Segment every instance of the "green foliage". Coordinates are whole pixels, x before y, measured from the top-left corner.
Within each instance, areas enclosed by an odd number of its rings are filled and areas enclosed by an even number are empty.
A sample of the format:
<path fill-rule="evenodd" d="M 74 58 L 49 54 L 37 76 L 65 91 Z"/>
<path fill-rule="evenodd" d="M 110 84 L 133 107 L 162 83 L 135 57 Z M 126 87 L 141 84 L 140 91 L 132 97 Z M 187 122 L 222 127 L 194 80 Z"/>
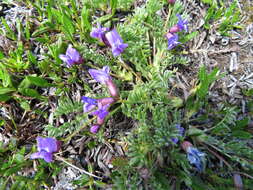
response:
<path fill-rule="evenodd" d="M 208 92 L 210 86 L 215 80 L 219 79 L 222 75 L 219 76 L 218 74 L 219 70 L 220 69 L 216 68 L 209 74 L 208 74 L 206 69 L 203 65 L 203 67 L 201 67 L 198 76 L 199 74 L 199 79 L 200 83 L 197 88 L 196 93 L 198 97 L 198 98 L 202 99 L 205 98 Z"/>
<path fill-rule="evenodd" d="M 213 25 L 217 25 L 218 30 L 221 34 L 222 35 L 228 35 L 230 30 L 234 28 L 242 28 L 237 24 L 240 20 L 240 11 L 237 6 L 237 2 L 238 1 L 234 0 L 232 4 L 227 8 L 224 6 L 218 7 L 217 2 L 215 1 L 211 2 L 207 1 L 205 2 L 208 3 L 211 5 L 207 12 L 206 16 L 205 17 L 205 23 L 204 27 L 208 29 Z M 215 23 L 211 24 L 209 23 L 213 22 Z"/>
<path fill-rule="evenodd" d="M 65 115 L 75 112 L 80 112 L 82 109 L 82 105 L 83 107 L 82 103 L 78 102 L 71 102 L 73 101 L 69 98 L 67 97 L 62 97 L 58 102 L 58 106 L 56 110 L 55 111 L 54 116 L 58 117 L 64 114 L 67 114 Z"/>
<path fill-rule="evenodd" d="M 53 164 L 49 165 L 43 161 L 41 163 L 37 168 L 37 172 L 35 175 L 31 174 L 25 174 L 27 169 L 32 166 L 32 161 L 25 157 L 27 153 L 27 148 L 23 147 L 20 150 L 18 147 L 18 143 L 17 139 L 11 138 L 9 142 L 4 144 L 2 141 L 0 144 L 0 189 L 26 189 L 31 190 L 41 188 L 42 182 L 44 185 L 48 185 L 52 184 L 52 180 L 50 178 L 51 174 L 55 175 L 59 171 L 60 167 Z"/>
<path fill-rule="evenodd" d="M 79 99 L 80 95 L 97 93 L 97 97 L 108 97 L 108 92 L 92 83 L 87 72 L 88 68 L 100 68 L 106 65 L 110 67 L 112 76 L 120 92 L 120 97 L 110 109 L 110 117 L 112 121 L 108 120 L 110 126 L 115 127 L 114 123 L 119 121 L 113 116 L 128 117 L 130 121 L 131 132 L 115 134 L 117 130 L 104 133 L 103 129 L 97 134 L 99 143 L 108 145 L 111 141 L 118 143 L 118 135 L 126 146 L 126 155 L 122 157 L 112 156 L 112 174 L 102 182 L 86 175 L 82 175 L 72 183 L 82 188 L 97 189 L 106 189 L 108 184 L 114 189 L 158 189 L 229 189 L 233 184 L 232 175 L 235 170 L 252 176 L 253 171 L 252 161 L 253 153 L 250 144 L 252 137 L 252 132 L 248 129 L 250 118 L 238 119 L 239 111 L 237 107 L 225 104 L 221 109 L 209 102 L 209 91 L 212 84 L 223 76 L 217 67 L 209 72 L 207 68 L 201 66 L 198 76 L 198 84 L 191 92 L 189 97 L 185 100 L 173 92 L 176 87 L 171 85 L 180 64 L 187 65 L 187 59 L 181 56 L 181 52 L 167 51 L 167 42 L 164 36 L 168 29 L 177 23 L 176 13 L 181 13 L 185 19 L 183 4 L 178 0 L 173 6 L 164 1 L 151 0 L 138 2 L 133 0 L 85 0 L 81 1 L 73 0 L 26 0 L 24 4 L 36 14 L 24 20 L 20 18 L 15 21 L 15 27 L 11 27 L 8 20 L 1 18 L 0 28 L 0 34 L 11 42 L 13 46 L 3 50 L 0 54 L 0 102 L 14 107 L 19 102 L 13 113 L 22 110 L 20 123 L 14 119 L 1 118 L 0 125 L 15 135 L 20 132 L 24 125 L 21 121 L 33 122 L 33 113 L 44 112 L 44 118 L 39 118 L 39 123 L 45 123 L 40 129 L 42 133 L 66 142 L 75 142 L 76 136 L 82 132 L 85 136 L 91 136 L 86 130 L 90 124 L 96 122 L 89 118 L 87 113 L 82 113 L 82 103 L 72 99 Z M 61 169 L 58 162 L 48 164 L 41 160 L 36 165 L 36 172 L 27 176 L 21 172 L 33 167 L 29 157 L 30 148 L 25 147 L 16 139 L 11 138 L 11 142 L 7 146 L 0 141 L 0 188 L 5 189 L 38 189 L 53 186 L 53 176 L 57 176 Z M 209 6 L 205 20 L 205 29 L 215 25 L 222 35 L 227 35 L 229 30 L 240 26 L 235 25 L 240 19 L 236 0 L 227 9 L 221 1 L 201 0 Z M 123 40 L 129 45 L 120 57 L 113 57 L 110 48 L 103 46 L 100 41 L 90 38 L 90 31 L 98 22 L 107 27 L 116 28 Z M 194 146 L 206 154 L 207 165 L 206 169 L 202 174 L 198 174 L 194 166 L 190 165 L 185 153 L 179 144 L 184 140 L 191 141 Z M 59 58 L 59 54 L 64 54 L 68 44 L 72 44 L 80 53 L 84 59 L 84 64 L 67 68 Z M 187 34 L 179 33 L 180 42 L 185 43 L 198 35 L 197 31 Z M 92 135 L 86 147 L 91 148 L 97 145 L 96 135 Z M 176 127 L 179 123 L 185 130 L 184 136 L 180 136 Z M 88 171 L 93 173 L 97 163 L 88 163 Z M 69 92 L 73 89 L 78 89 L 77 98 L 72 98 Z M 252 89 L 247 89 L 243 92 L 248 97 L 252 96 Z M 252 187 L 252 183 L 244 177 L 245 187 Z M 15 126 L 15 130 L 8 128 L 10 121 Z M 171 138 L 179 138 L 179 143 L 173 143 Z M 45 110 L 37 110 L 39 106 L 45 106 Z M 55 89 L 53 95 L 47 92 Z M 55 110 L 52 115 L 47 110 Z M 61 154 L 65 156 L 65 149 Z M 136 7 L 138 3 L 142 5 Z M 58 104 L 53 101 L 58 100 Z"/>

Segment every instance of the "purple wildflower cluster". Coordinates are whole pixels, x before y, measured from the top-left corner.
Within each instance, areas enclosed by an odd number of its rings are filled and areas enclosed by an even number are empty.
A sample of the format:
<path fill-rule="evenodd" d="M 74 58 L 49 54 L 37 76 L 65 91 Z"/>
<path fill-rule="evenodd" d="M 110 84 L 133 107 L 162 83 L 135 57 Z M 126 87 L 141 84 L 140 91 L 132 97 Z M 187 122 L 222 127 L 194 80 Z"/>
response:
<path fill-rule="evenodd" d="M 91 126 L 90 131 L 92 133 L 97 133 L 99 129 L 103 124 L 106 117 L 109 113 L 109 108 L 119 97 L 119 93 L 115 84 L 110 74 L 110 69 L 108 66 L 104 66 L 101 70 L 93 69 L 89 69 L 88 71 L 92 78 L 98 82 L 104 85 L 108 88 L 111 97 L 109 97 L 98 99 L 94 99 L 89 97 L 83 96 L 81 101 L 84 103 L 83 110 L 84 113 L 90 112 L 91 115 L 96 116 L 96 122 Z M 107 46 L 111 48 L 113 56 L 117 56 L 121 54 L 128 45 L 129 44 L 124 43 L 121 37 L 115 28 L 111 30 L 98 24 L 97 28 L 93 28 L 90 34 L 90 36 L 97 39 L 103 43 Z M 52 162 L 53 158 L 53 153 L 59 152 L 61 142 L 53 138 L 47 137 L 48 138 L 37 137 L 37 146 L 38 152 L 32 154 L 30 158 L 32 159 L 36 159 L 40 158 L 45 160 L 47 162 Z M 181 42 L 178 42 L 178 36 L 176 33 L 183 30 L 187 32 L 188 30 L 187 26 L 188 22 L 182 19 L 180 15 L 177 15 L 178 19 L 178 23 L 170 29 L 166 36 L 168 40 L 168 50 L 172 49 L 177 46 Z M 187 152 L 187 156 L 190 163 L 195 165 L 199 171 L 203 171 L 203 166 L 202 161 L 204 157 L 204 153 L 193 147 L 191 143 L 184 141 L 182 144 L 183 149 Z M 70 67 L 76 64 L 82 64 L 84 61 L 79 52 L 70 45 L 69 45 L 67 49 L 65 54 L 60 54 L 59 57 L 62 61 L 66 63 L 67 67 Z M 177 124 L 178 135 L 183 136 L 184 132 L 184 128 Z M 179 140 L 177 137 L 171 139 L 171 141 L 177 144 Z M 173 4 L 176 0 L 168 0 L 168 3 Z"/>
<path fill-rule="evenodd" d="M 105 117 L 109 114 L 108 110 L 111 104 L 115 102 L 115 101 L 119 96 L 117 88 L 113 81 L 111 76 L 109 74 L 110 70 L 108 66 L 104 66 L 101 70 L 91 69 L 88 71 L 92 78 L 96 80 L 98 82 L 105 85 L 108 89 L 111 96 L 112 97 L 108 97 L 99 99 L 95 99 L 84 96 L 82 97 L 82 101 L 84 104 L 83 112 L 89 112 L 96 108 L 98 108 L 94 111 L 90 113 L 98 118 L 95 124 L 90 128 L 90 132 L 93 133 L 97 133 L 100 127 L 104 122 Z"/>
<path fill-rule="evenodd" d="M 128 47 L 128 44 L 124 43 L 121 37 L 116 30 L 116 29 L 109 30 L 109 28 L 101 27 L 102 26 L 98 24 L 97 28 L 93 28 L 90 34 L 91 37 L 96 38 L 101 42 L 105 44 L 107 46 L 111 48 L 113 56 L 115 57 L 119 55 L 123 52 L 126 47 Z"/>
<path fill-rule="evenodd" d="M 188 23 L 186 19 L 182 19 L 181 15 L 177 14 L 176 16 L 178 17 L 178 23 L 176 25 L 169 29 L 169 30 L 166 35 L 165 35 L 168 41 L 168 49 L 170 50 L 174 48 L 178 45 L 181 43 L 178 40 L 178 34 L 175 33 L 182 31 L 188 32 L 188 28 L 187 25 Z"/>

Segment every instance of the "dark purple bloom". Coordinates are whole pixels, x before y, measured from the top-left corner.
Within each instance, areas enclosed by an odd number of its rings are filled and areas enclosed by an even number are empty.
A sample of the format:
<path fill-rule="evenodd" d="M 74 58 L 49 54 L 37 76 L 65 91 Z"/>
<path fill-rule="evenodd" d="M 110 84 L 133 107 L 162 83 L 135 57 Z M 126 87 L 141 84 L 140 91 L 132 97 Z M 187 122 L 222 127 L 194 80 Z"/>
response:
<path fill-rule="evenodd" d="M 179 125 L 181 124 L 177 124 L 176 127 L 176 128 L 178 132 L 178 136 L 181 136 L 182 137 L 184 133 L 184 128 Z M 171 138 L 171 139 L 176 145 L 178 143 L 179 139 L 176 137 Z"/>
<path fill-rule="evenodd" d="M 110 28 L 102 27 L 101 26 L 99 23 L 97 26 L 97 28 L 92 28 L 92 30 L 90 34 L 91 37 L 99 39 L 100 41 L 105 43 L 105 32 L 110 30 L 108 29 Z"/>
<path fill-rule="evenodd" d="M 93 78 L 98 82 L 103 83 L 101 84 L 106 84 L 108 80 L 111 80 L 111 78 L 109 74 L 110 70 L 111 69 L 107 66 L 105 66 L 101 69 L 103 70 L 91 69 L 88 70 L 89 73 L 92 77 Z"/>
<path fill-rule="evenodd" d="M 79 64 L 83 63 L 83 60 L 79 53 L 76 49 L 75 49 L 71 47 L 73 46 L 69 45 L 66 51 L 66 52 L 65 56 L 64 54 L 60 54 L 59 57 L 59 58 L 67 64 L 67 67 L 71 67 L 74 64 Z"/>
<path fill-rule="evenodd" d="M 188 27 L 187 26 L 188 22 L 185 18 L 184 21 L 181 16 L 182 15 L 177 14 L 176 16 L 178 17 L 178 21 L 177 26 L 179 27 L 180 31 L 185 30 L 187 33 L 188 31 Z"/>
<path fill-rule="evenodd" d="M 205 154 L 197 149 L 197 148 L 191 146 L 187 148 L 187 159 L 189 160 L 190 164 L 192 164 L 196 167 L 199 172 L 202 172 L 204 170 Z"/>
<path fill-rule="evenodd" d="M 83 111 L 85 113 L 91 111 L 93 109 L 97 106 L 97 100 L 95 99 L 83 96 L 82 99 L 83 104 L 84 102 Z"/>
<path fill-rule="evenodd" d="M 179 42 L 178 41 L 178 35 L 176 34 L 168 33 L 167 32 L 166 37 L 168 41 L 168 49 L 170 50 L 174 48 L 181 43 Z"/>
<path fill-rule="evenodd" d="M 112 47 L 112 53 L 114 57 L 115 55 L 115 57 L 119 55 L 123 52 L 126 47 L 128 47 L 128 44 L 123 43 L 123 41 L 119 34 L 118 33 L 115 29 L 114 29 L 110 31 L 105 34 L 105 36 L 110 45 L 111 49 Z"/>
<path fill-rule="evenodd" d="M 99 125 L 93 125 L 92 127 L 91 125 L 90 132 L 96 134 L 98 131 L 100 127 Z"/>
<path fill-rule="evenodd" d="M 58 141 L 53 138 L 47 138 L 37 137 L 37 146 L 38 152 L 32 154 L 30 158 L 33 159 L 41 158 L 45 160 L 47 162 L 52 162 L 53 158 L 53 154 L 54 152 L 58 152 L 60 148 L 60 141 Z"/>

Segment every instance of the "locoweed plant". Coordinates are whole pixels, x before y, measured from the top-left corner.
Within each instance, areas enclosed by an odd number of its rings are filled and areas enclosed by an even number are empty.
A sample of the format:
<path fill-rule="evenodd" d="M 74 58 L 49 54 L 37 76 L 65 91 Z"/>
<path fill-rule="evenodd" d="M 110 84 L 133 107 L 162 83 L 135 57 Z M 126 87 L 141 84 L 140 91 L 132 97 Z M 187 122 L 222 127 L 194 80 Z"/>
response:
<path fill-rule="evenodd" d="M 26 0 L 23 8 L 33 7 L 32 18 L 15 21 L 17 28 L 12 28 L 9 20 L 1 19 L 1 35 L 12 42 L 15 50 L 9 49 L 0 50 L 0 90 L 1 112 L 0 125 L 3 138 L 12 139 L 6 144 L 0 142 L 0 185 L 2 189 L 41 189 L 52 188 L 57 182 L 58 173 L 67 165 L 82 173 L 72 181 L 76 188 L 129 190 L 144 189 L 233 189 L 234 180 L 243 179 L 245 189 L 253 187 L 252 179 L 253 169 L 252 132 L 249 128 L 250 117 L 241 117 L 239 108 L 226 102 L 216 106 L 209 97 L 210 88 L 223 76 L 217 67 L 211 70 L 203 66 L 199 68 L 199 72 L 187 96 L 183 96 L 178 84 L 173 83 L 179 71 L 191 66 L 187 61 L 184 50 L 188 48 L 188 42 L 198 33 L 188 26 L 192 19 L 187 16 L 182 1 L 152 0 L 142 1 L 124 0 L 85 0 L 81 1 L 75 0 Z M 110 153 L 114 153 L 113 144 L 122 147 L 123 154 L 113 154 L 109 160 L 110 170 L 96 156 L 104 145 L 110 147 Z M 226 18 L 219 26 L 222 34 L 226 33 L 238 19 L 238 14 L 231 15 L 237 5 L 234 3 L 225 13 Z M 205 23 L 207 29 L 212 18 L 216 19 L 224 14 L 213 13 L 217 8 L 215 3 L 207 13 Z M 92 161 L 84 156 L 88 152 L 94 152 Z M 34 146 L 36 137 L 38 140 L 38 152 Z M 59 148 L 57 141 L 63 142 Z M 28 158 L 44 158 L 34 160 Z M 203 0 L 204 3 L 211 2 L 207 0 Z M 29 168 L 32 172 L 27 174 Z M 77 161 L 76 156 L 82 161 Z M 18 36 L 14 31 L 18 30 Z"/>

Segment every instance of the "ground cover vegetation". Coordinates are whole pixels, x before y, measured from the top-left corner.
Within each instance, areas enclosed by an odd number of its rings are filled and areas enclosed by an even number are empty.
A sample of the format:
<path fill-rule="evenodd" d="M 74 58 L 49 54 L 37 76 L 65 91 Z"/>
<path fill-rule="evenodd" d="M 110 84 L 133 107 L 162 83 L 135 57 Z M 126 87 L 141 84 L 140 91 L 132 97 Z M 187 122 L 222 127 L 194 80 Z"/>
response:
<path fill-rule="evenodd" d="M 195 6 L 206 7 L 201 27 L 195 27 L 195 18 L 189 17 L 189 8 L 184 1 L 148 0 L 41 0 L 4 0 L 0 5 L 0 147 L 0 189 L 112 189 L 123 190 L 156 189 L 194 190 L 253 189 L 253 146 L 252 137 L 253 87 L 240 88 L 244 104 L 243 110 L 240 104 L 232 103 L 227 99 L 217 102 L 213 99 L 212 90 L 229 74 L 220 67 L 197 63 L 191 66 L 190 57 L 204 49 L 190 48 L 190 43 L 204 32 L 217 31 L 220 36 L 228 38 L 232 35 L 231 31 L 240 31 L 246 28 L 246 23 L 242 23 L 242 11 L 253 9 L 249 4 L 238 1 L 215 1 L 205 0 L 197 1 Z M 190 81 L 181 76 L 181 80 L 188 82 L 191 87 L 189 91 L 183 88 L 183 83 L 178 81 L 180 72 L 187 72 L 194 71 Z"/>

